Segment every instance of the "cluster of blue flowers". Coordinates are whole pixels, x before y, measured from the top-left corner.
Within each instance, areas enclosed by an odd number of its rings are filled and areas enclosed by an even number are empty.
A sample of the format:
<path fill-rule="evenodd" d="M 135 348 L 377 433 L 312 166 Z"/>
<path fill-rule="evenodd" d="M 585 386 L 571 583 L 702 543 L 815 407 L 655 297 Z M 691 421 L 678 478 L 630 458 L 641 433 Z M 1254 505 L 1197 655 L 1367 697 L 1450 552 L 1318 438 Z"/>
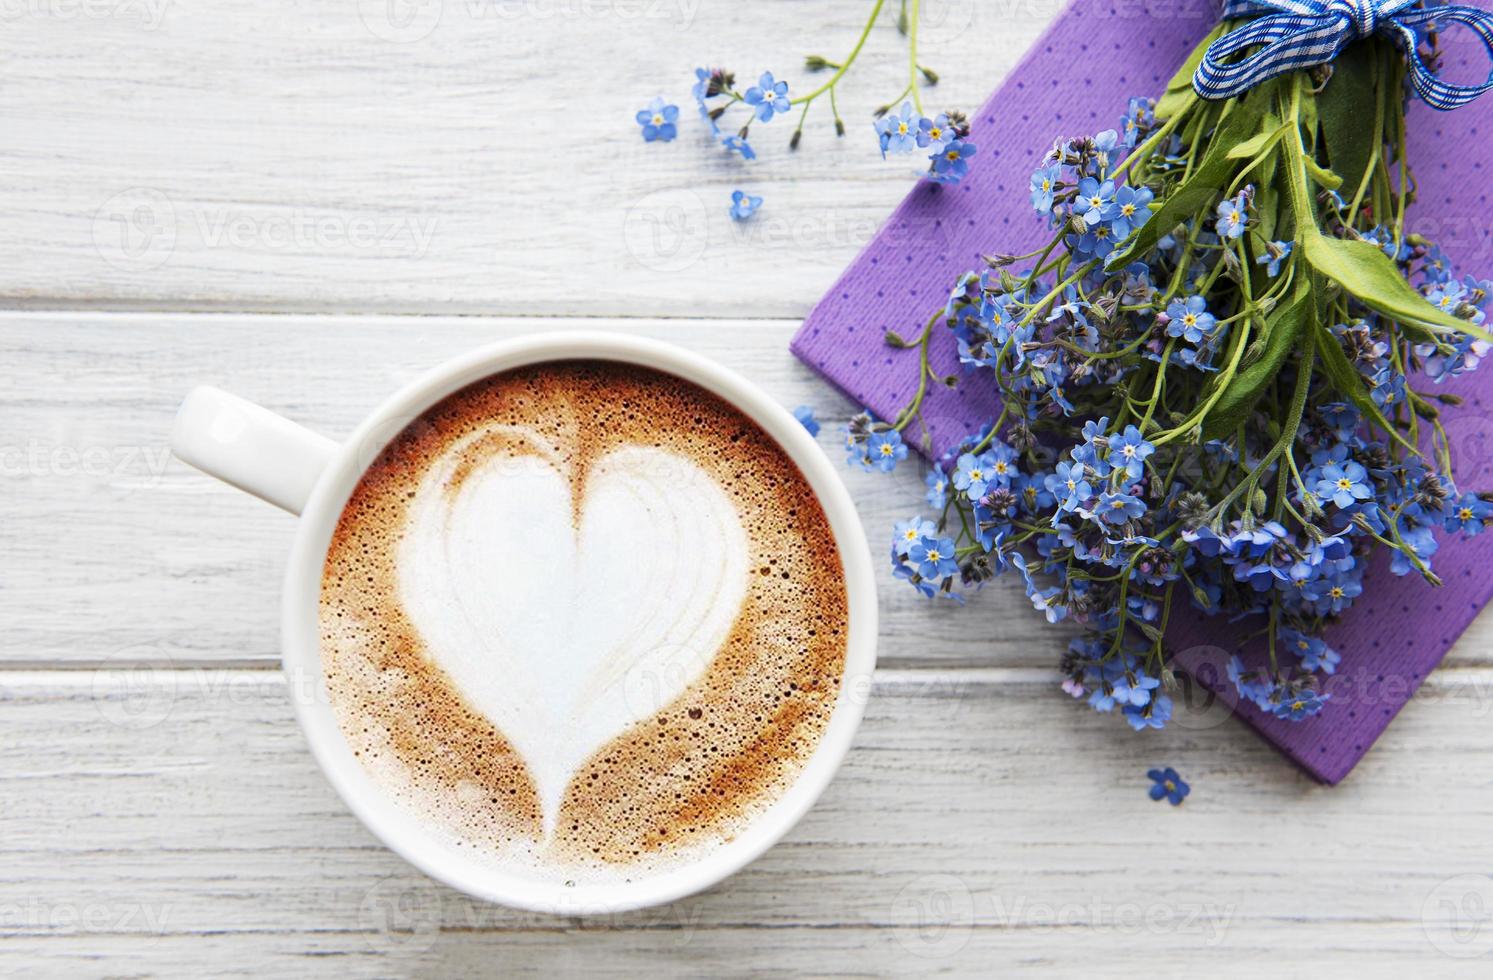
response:
<path fill-rule="evenodd" d="M 958 112 L 943 113 L 931 119 L 916 112 L 912 102 L 906 101 L 899 111 L 889 111 L 876 122 L 875 126 L 883 159 L 889 154 L 909 154 L 915 151 L 927 151 L 929 163 L 927 178 L 940 183 L 958 183 L 968 172 L 970 159 L 978 149 L 969 138 L 970 130 L 967 119 Z"/>
<path fill-rule="evenodd" d="M 1119 268 L 1105 260 L 1149 221 L 1157 187 L 1186 159 L 1185 146 L 1158 130 L 1150 100 L 1132 99 L 1120 129 L 1059 143 L 1030 178 L 1031 204 L 1055 231 L 1052 244 L 1028 256 L 995 256 L 957 282 L 944 309 L 928 323 L 951 327 L 963 367 L 992 374 L 1005 408 L 1000 419 L 946 453 L 927 476 L 927 501 L 937 515 L 897 523 L 889 555 L 893 573 L 925 595 L 951 598 L 1015 567 L 1031 604 L 1051 622 L 1074 621 L 1086 630 L 1062 658 L 1063 688 L 1098 711 L 1119 713 L 1135 730 L 1163 727 L 1173 712 L 1163 636 L 1177 604 L 1263 625 L 1249 635 L 1267 637 L 1272 663 L 1252 669 L 1236 656 L 1228 671 L 1241 697 L 1282 720 L 1311 718 L 1331 699 L 1321 682 L 1341 661 L 1321 632 L 1360 595 L 1367 556 L 1376 545 L 1390 545 L 1394 574 L 1417 572 L 1432 580 L 1439 533 L 1479 534 L 1493 516 L 1488 496 L 1456 489 L 1447 457 L 1402 451 L 1383 419 L 1413 418 L 1411 395 L 1428 420 L 1427 397 L 1411 392 L 1406 373 L 1422 370 L 1436 382 L 1473 369 L 1489 349 L 1483 341 L 1451 331 L 1410 350 L 1385 341 L 1390 327 L 1365 307 L 1330 331 L 1381 413 L 1368 418 L 1367 400 L 1350 404 L 1311 376 L 1299 379 L 1303 361 L 1284 361 L 1262 408 L 1304 392 L 1284 442 L 1279 424 L 1242 424 L 1207 440 L 1188 414 L 1202 399 L 1244 317 L 1238 294 L 1215 284 L 1261 274 L 1264 308 L 1279 302 L 1296 272 L 1292 243 L 1259 234 L 1254 188 L 1244 185 Z M 1343 218 L 1339 234 L 1379 243 L 1429 301 L 1470 324 L 1482 324 L 1490 283 L 1456 278 L 1446 257 L 1429 242 L 1354 231 Z M 892 470 L 908 453 L 899 432 L 919 417 L 916 401 L 889 424 L 862 413 L 845 430 L 848 462 L 866 469 Z M 886 152 L 914 145 L 924 124 L 904 108 L 879 127 Z M 1144 183 L 1133 183 L 1124 157 L 1155 133 Z M 1013 274 L 1015 263 L 1034 258 L 1036 269 Z"/>
<path fill-rule="evenodd" d="M 750 161 L 758 156 L 749 139 L 752 124 L 767 123 L 790 110 L 796 102 L 789 97 L 789 83 L 766 71 L 744 92 L 737 91 L 734 73 L 724 69 L 696 68 L 691 93 L 700 116 L 712 140 L 728 152 Z M 958 112 L 943 113 L 932 119 L 920 117 L 909 100 L 896 112 L 886 112 L 875 125 L 883 157 L 923 150 L 929 154 L 928 179 L 941 183 L 956 183 L 968 173 L 969 159 L 976 153 L 966 118 Z M 637 112 L 635 118 L 645 142 L 672 142 L 678 135 L 679 108 L 659 96 Z M 728 131 L 721 126 L 721 118 L 733 106 L 741 106 L 751 115 L 739 129 Z M 740 200 L 733 199 L 732 217 L 740 220 L 749 216 L 756 206 L 742 207 Z M 789 139 L 790 148 L 796 149 L 802 133 L 802 120 Z M 806 106 L 821 93 L 817 91 L 796 101 Z M 836 132 L 843 136 L 844 126 L 836 114 Z M 810 59 L 811 69 L 817 59 Z"/>

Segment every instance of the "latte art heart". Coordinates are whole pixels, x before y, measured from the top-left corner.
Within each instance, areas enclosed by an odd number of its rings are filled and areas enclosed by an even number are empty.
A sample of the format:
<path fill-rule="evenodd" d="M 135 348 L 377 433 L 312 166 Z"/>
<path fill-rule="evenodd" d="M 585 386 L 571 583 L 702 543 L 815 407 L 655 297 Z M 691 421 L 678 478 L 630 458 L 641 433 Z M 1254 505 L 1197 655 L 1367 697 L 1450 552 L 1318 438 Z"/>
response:
<path fill-rule="evenodd" d="M 460 856 L 549 883 L 626 882 L 679 866 L 740 836 L 789 791 L 818 745 L 837 704 L 846 654 L 849 606 L 836 542 L 813 489 L 777 443 L 732 404 L 680 378 L 638 366 L 564 359 L 483 378 L 427 409 L 380 451 L 349 498 L 327 551 L 319 605 L 322 662 L 328 695 L 342 733 L 366 775 L 439 844 Z"/>
<path fill-rule="evenodd" d="M 636 446 L 612 450 L 578 473 L 539 432 L 495 425 L 456 441 L 431 465 L 411 504 L 397 566 L 399 600 L 431 659 L 443 669 L 472 705 L 512 743 L 533 777 L 548 832 L 575 771 L 597 750 L 638 722 L 656 713 L 700 676 L 725 641 L 747 590 L 748 541 L 730 497 L 692 461 L 660 449 Z"/>

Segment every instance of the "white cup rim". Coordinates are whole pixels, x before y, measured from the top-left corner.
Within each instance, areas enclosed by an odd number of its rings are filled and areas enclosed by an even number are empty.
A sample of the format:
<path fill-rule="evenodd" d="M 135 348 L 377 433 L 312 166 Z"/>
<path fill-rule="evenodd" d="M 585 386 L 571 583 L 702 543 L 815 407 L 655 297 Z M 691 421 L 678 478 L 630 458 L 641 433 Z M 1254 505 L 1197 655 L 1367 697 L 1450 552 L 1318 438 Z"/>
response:
<path fill-rule="evenodd" d="M 530 911 L 571 915 L 610 914 L 673 901 L 713 885 L 748 864 L 778 841 L 813 805 L 842 762 L 862 717 L 875 665 L 877 629 L 876 591 L 870 556 L 858 514 L 831 461 L 793 415 L 749 381 L 709 359 L 664 342 L 622 334 L 558 330 L 489 344 L 446 362 L 399 390 L 370 414 L 338 449 L 317 481 L 303 509 L 284 580 L 282 662 L 299 723 L 322 770 L 347 805 L 384 844 L 431 877 L 474 897 Z M 835 706 L 817 747 L 788 790 L 734 838 L 686 864 L 624 884 L 562 884 L 538 882 L 456 853 L 432 829 L 388 796 L 352 754 L 329 703 L 322 673 L 317 621 L 321 578 L 326 552 L 345 503 L 373 457 L 408 422 L 451 393 L 492 374 L 531 364 L 574 359 L 610 360 L 654 368 L 689 380 L 733 404 L 773 438 L 800 469 L 828 517 L 843 565 L 849 613 L 845 668 Z"/>

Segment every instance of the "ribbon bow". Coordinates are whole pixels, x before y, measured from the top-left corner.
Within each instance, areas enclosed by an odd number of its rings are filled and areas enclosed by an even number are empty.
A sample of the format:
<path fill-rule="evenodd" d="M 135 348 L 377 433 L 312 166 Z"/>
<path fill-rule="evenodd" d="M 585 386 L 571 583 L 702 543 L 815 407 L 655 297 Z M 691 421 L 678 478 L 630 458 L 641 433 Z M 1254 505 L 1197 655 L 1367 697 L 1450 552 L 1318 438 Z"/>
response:
<path fill-rule="evenodd" d="M 1413 86 L 1422 99 L 1436 109 L 1447 110 L 1465 105 L 1493 86 L 1493 71 L 1481 85 L 1454 85 L 1438 78 L 1418 55 L 1416 28 L 1433 28 L 1440 22 L 1459 23 L 1475 31 L 1493 60 L 1493 13 L 1463 5 L 1417 7 L 1418 0 L 1224 0 L 1221 16 L 1224 20 L 1250 18 L 1249 22 L 1211 43 L 1193 77 L 1193 87 L 1202 98 L 1217 99 L 1235 96 L 1264 81 L 1287 72 L 1329 62 L 1351 41 L 1379 33 L 1399 41 L 1410 67 Z M 1258 45 L 1258 51 L 1231 63 L 1225 63 L 1231 54 Z"/>

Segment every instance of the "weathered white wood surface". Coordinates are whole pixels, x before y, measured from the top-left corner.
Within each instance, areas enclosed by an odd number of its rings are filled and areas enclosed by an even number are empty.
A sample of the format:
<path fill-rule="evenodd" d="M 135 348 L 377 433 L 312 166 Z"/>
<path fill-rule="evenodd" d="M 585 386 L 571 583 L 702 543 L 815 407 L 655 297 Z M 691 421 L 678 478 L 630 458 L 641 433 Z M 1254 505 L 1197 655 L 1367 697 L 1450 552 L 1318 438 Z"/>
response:
<path fill-rule="evenodd" d="M 1492 622 L 1478 623 L 1347 783 L 1330 791 L 1309 783 L 1216 706 L 1195 704 L 1167 732 L 1137 736 L 1066 702 L 1050 669 L 1063 644 L 1005 583 L 951 616 L 882 576 L 882 668 L 855 751 L 821 803 L 779 848 L 713 891 L 655 911 L 589 921 L 521 915 L 468 901 L 413 872 L 363 831 L 323 782 L 297 730 L 276 665 L 278 584 L 294 522 L 169 460 L 164 440 L 177 399 L 193 383 L 217 382 L 336 437 L 401 382 L 453 352 L 532 329 L 620 329 L 681 342 L 745 373 L 785 404 L 817 407 L 826 451 L 839 458 L 833 424 L 854 410 L 785 352 L 792 328 L 908 187 L 908 169 L 873 153 L 868 111 L 902 88 L 905 50 L 888 22 L 876 30 L 840 101 L 852 134 L 837 143 L 817 107 L 797 156 L 785 150 L 791 119 L 756 128 L 761 160 L 745 166 L 703 143 L 686 94 L 695 64 L 726 64 L 748 78 L 770 67 L 802 89 L 801 53 L 840 57 L 858 32 L 867 0 L 448 0 L 233 4 L 223 0 L 23 0 L 0 7 L 6 46 L 0 80 L 0 549 L 0 974 L 24 976 L 285 976 L 899 974 L 1486 975 L 1493 944 Z M 929 104 L 972 108 L 1061 6 L 1057 0 L 925 0 L 924 60 L 945 76 Z M 892 522 L 919 509 L 921 476 L 912 464 L 890 477 L 844 471 L 878 556 Z M 631 114 L 658 91 L 682 104 L 686 126 L 675 145 L 643 145 Z M 1175 764 L 1195 787 L 1180 810 L 1147 800 L 1145 768 Z M 765 209 L 745 226 L 725 218 L 731 188 L 765 195 Z"/>
<path fill-rule="evenodd" d="M 820 804 L 784 842 L 735 878 L 704 894 L 658 909 L 589 921 L 515 913 L 471 902 L 426 880 L 378 845 L 344 809 L 317 772 L 298 732 L 280 675 L 266 670 L 110 670 L 0 675 L 0 753 L 6 805 L 1 815 L 0 968 L 48 956 L 53 967 L 130 974 L 205 965 L 257 975 L 435 975 L 459 968 L 553 975 L 558 970 L 622 974 L 801 970 L 831 975 L 1054 967 L 1087 974 L 1155 976 L 1159 965 L 1238 975 L 1274 969 L 1296 976 L 1310 963 L 1382 977 L 1468 965 L 1437 952 L 1489 949 L 1493 935 L 1458 946 L 1439 900 L 1474 895 L 1460 876 L 1493 863 L 1493 780 L 1468 774 L 1493 767 L 1486 731 L 1488 702 L 1469 693 L 1483 672 L 1441 671 L 1432 682 L 1436 700 L 1410 706 L 1387 743 L 1339 790 L 1316 787 L 1234 726 L 1197 716 L 1162 739 L 1117 737 L 1111 720 L 1072 710 L 1042 670 L 885 671 L 873 692 L 855 752 Z M 1173 762 L 1197 787 L 1182 809 L 1148 800 L 1145 767 Z"/>
<path fill-rule="evenodd" d="M 347 0 L 337 3 L 135 0 L 13 0 L 22 15 L 6 19 L 8 85 L 0 86 L 0 182 L 8 231 L 0 245 L 0 294 L 45 305 L 77 303 L 201 309 L 311 309 L 663 315 L 803 315 L 909 188 L 912 163 L 879 159 L 870 114 L 907 84 L 906 48 L 887 15 L 839 93 L 849 134 L 837 142 L 824 99 L 813 107 L 799 154 L 786 149 L 796 116 L 754 127 L 760 159 L 747 164 L 710 145 L 688 95 L 695 65 L 724 64 L 747 82 L 769 68 L 801 90 L 818 80 L 799 68 L 806 53 L 838 59 L 853 46 L 870 0 Z M 927 0 L 919 57 L 945 79 L 928 93 L 930 107 L 975 108 L 1049 21 L 1059 0 Z M 658 93 L 682 106 L 681 134 L 673 144 L 643 144 L 633 114 Z M 753 223 L 735 224 L 726 213 L 735 187 L 746 187 L 768 201 Z M 64 6 L 98 11 L 69 18 L 47 14 Z"/>

